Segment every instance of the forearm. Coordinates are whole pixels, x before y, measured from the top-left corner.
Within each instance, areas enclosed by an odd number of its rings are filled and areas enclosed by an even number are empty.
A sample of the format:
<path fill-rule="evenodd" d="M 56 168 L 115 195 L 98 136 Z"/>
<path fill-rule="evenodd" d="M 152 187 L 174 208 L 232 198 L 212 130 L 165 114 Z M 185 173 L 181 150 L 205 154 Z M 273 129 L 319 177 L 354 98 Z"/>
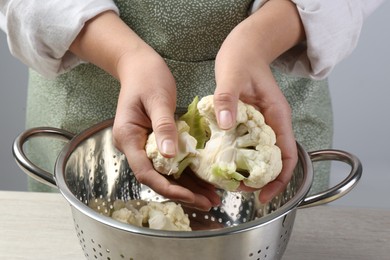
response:
<path fill-rule="evenodd" d="M 255 48 L 256 52 L 269 64 L 286 51 L 293 47 L 297 44 L 305 40 L 305 34 L 303 26 L 301 22 L 300 17 L 295 4 L 288 0 L 270 0 L 256 12 L 249 17 L 236 28 L 236 30 L 244 30 L 240 33 L 243 33 L 247 36 L 243 38 L 248 47 Z"/>
<path fill-rule="evenodd" d="M 106 71 L 118 79 L 120 79 L 121 71 L 119 64 L 124 55 L 131 59 L 134 54 L 134 60 L 136 60 L 135 56 L 140 54 L 142 51 L 153 52 L 153 50 L 135 33 L 124 23 L 116 13 L 112 12 L 105 12 L 92 19 L 86 23 L 83 29 L 76 38 L 70 47 L 70 51 L 82 59 L 98 66 Z"/>

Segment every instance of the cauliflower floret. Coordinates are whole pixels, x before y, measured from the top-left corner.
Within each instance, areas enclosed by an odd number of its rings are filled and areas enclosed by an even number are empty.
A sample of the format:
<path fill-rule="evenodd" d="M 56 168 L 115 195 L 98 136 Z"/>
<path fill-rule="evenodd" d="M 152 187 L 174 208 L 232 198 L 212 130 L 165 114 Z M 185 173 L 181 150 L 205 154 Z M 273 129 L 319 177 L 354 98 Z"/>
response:
<path fill-rule="evenodd" d="M 157 203 L 159 202 L 149 202 L 148 204 L 140 209 L 140 213 L 144 216 L 144 223 L 147 222 L 150 228 L 155 229 L 175 231 L 191 231 L 189 218 L 181 206 L 173 202 Z"/>
<path fill-rule="evenodd" d="M 213 184 L 217 187 L 229 191 L 236 191 L 242 182 L 248 187 L 261 188 L 268 183 L 275 179 L 281 171 L 282 167 L 281 151 L 276 144 L 276 137 L 274 132 L 271 127 L 266 124 L 263 115 L 252 106 L 239 101 L 237 110 L 236 123 L 230 130 L 223 130 L 219 128 L 214 110 L 213 96 L 211 95 L 202 98 L 198 103 L 197 97 L 189 107 L 188 112 L 180 118 L 178 122 L 185 121 L 190 129 L 184 130 L 191 135 L 197 140 L 196 149 L 197 152 L 190 152 L 191 156 L 187 156 L 180 152 L 178 154 L 178 158 L 164 158 L 158 151 L 157 146 L 153 147 L 146 147 L 147 151 L 149 149 L 148 155 L 157 171 L 164 174 L 168 173 L 166 169 L 175 169 L 178 164 L 181 170 L 175 177 L 179 177 L 182 172 L 184 167 L 190 167 L 193 172 L 200 178 Z M 180 144 L 183 139 L 179 138 L 179 147 L 186 144 Z M 164 170 L 161 170 L 160 164 L 164 164 Z M 155 163 L 157 157 L 159 164 Z M 193 142 L 191 146 L 193 149 Z"/>
<path fill-rule="evenodd" d="M 133 206 L 132 203 L 126 203 L 120 200 L 116 200 L 114 203 L 114 210 L 111 216 L 112 218 L 121 222 L 130 224 L 141 227 L 148 227 L 154 229 L 174 231 L 191 231 L 190 222 L 188 215 L 184 211 L 180 204 L 176 204 L 175 202 L 166 202 L 162 203 L 158 202 L 148 202 L 138 209 Z"/>
<path fill-rule="evenodd" d="M 113 211 L 113 212 L 111 217 L 116 220 L 121 222 L 131 224 L 137 226 L 142 227 L 143 219 L 143 215 L 137 210 L 135 208 L 131 209 L 125 207 L 118 210 Z"/>
<path fill-rule="evenodd" d="M 197 150 L 196 151 L 197 140 L 189 134 L 190 127 L 183 121 L 177 121 L 176 125 L 178 132 L 178 141 L 179 145 L 177 155 L 173 158 L 167 158 L 162 155 L 159 151 L 157 145 L 154 133 L 151 133 L 148 138 L 145 148 L 148 158 L 151 158 L 154 167 L 158 172 L 169 175 L 173 174 L 172 175 L 177 178 L 188 165 L 190 162 L 191 157 L 193 157 L 199 154 Z"/>

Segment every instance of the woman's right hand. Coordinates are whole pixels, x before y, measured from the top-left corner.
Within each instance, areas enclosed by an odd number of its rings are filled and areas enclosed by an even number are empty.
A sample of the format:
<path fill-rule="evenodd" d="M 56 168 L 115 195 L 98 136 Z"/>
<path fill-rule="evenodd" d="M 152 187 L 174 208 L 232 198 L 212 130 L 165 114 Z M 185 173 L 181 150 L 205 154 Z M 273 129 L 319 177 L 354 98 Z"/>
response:
<path fill-rule="evenodd" d="M 122 56 L 118 64 L 118 70 L 120 77 L 121 87 L 113 129 L 114 143 L 124 153 L 138 181 L 148 186 L 158 193 L 168 198 L 181 201 L 194 207 L 205 210 L 218 203 L 219 199 L 210 185 L 205 185 L 200 182 L 192 181 L 181 178 L 177 181 L 167 178 L 154 170 L 153 166 L 146 154 L 145 143 L 152 128 L 154 132 L 159 150 L 165 157 L 172 157 L 176 155 L 177 139 L 177 132 L 174 117 L 176 106 L 176 87 L 174 78 L 164 60 L 150 48 L 146 47 L 145 49 L 134 54 L 126 54 Z"/>
<path fill-rule="evenodd" d="M 166 177 L 155 171 L 151 162 L 147 157 L 145 150 L 146 141 L 151 129 L 155 132 L 157 144 L 161 153 L 167 157 L 175 157 L 177 145 L 177 132 L 174 117 L 176 106 L 176 86 L 174 78 L 162 57 L 140 38 L 113 12 L 105 12 L 87 23 L 72 45 L 70 50 L 81 58 L 95 64 L 108 72 L 120 81 L 121 87 L 113 129 L 113 135 L 115 146 L 125 154 L 129 164 L 138 181 L 148 186 L 161 195 L 170 199 L 181 201 L 196 208 L 207 210 L 213 206 L 219 204 L 219 198 L 211 185 L 203 183 L 190 175 L 185 176 L 176 181 Z"/>

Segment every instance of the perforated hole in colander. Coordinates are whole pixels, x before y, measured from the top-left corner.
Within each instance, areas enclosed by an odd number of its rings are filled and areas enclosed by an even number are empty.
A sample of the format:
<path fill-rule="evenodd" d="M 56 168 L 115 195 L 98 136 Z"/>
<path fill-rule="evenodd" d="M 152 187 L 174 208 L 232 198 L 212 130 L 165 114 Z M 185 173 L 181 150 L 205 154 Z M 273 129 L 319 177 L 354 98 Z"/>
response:
<path fill-rule="evenodd" d="M 287 246 L 292 230 L 294 220 L 294 216 L 287 216 L 287 215 L 283 218 L 281 230 L 275 230 L 275 232 L 279 232 L 279 239 L 274 241 L 270 240 L 268 244 L 261 243 L 262 247 L 255 248 L 249 252 L 248 257 L 249 260 L 264 260 L 277 258 L 283 254 Z"/>
<path fill-rule="evenodd" d="M 75 227 L 78 239 L 85 256 L 88 259 L 112 260 L 120 259 L 127 260 L 136 260 L 135 258 L 130 256 L 131 257 L 124 255 L 126 254 L 116 252 L 112 252 L 109 248 L 105 248 L 101 243 L 92 238 L 86 238 L 84 232 L 80 227 L 78 223 L 77 225 L 76 219 L 74 219 Z"/>

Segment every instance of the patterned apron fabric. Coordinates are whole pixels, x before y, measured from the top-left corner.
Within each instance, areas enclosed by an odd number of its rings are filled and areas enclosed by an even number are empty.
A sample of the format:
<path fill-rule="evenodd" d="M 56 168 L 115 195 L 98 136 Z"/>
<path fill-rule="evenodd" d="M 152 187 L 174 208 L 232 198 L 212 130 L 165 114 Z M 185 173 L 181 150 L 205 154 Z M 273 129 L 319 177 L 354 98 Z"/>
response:
<path fill-rule="evenodd" d="M 222 1 L 212 0 L 198 0 L 194 1 L 178 0 L 128 0 L 115 0 L 119 8 L 121 17 L 132 29 L 158 52 L 166 61 L 176 79 L 178 96 L 177 107 L 186 107 L 196 95 L 201 96 L 212 94 L 215 88 L 214 59 L 224 39 L 235 26 L 247 17 L 252 0 L 226 0 Z M 92 64 L 82 64 L 69 72 L 59 76 L 53 80 L 48 80 L 31 70 L 30 72 L 27 108 L 27 127 L 46 126 L 60 127 L 72 132 L 76 133 L 103 120 L 114 116 L 119 89 L 119 82 Z M 332 113 L 327 80 L 319 81 L 289 76 L 274 69 L 273 71 L 276 79 L 292 107 L 294 129 L 297 141 L 303 145 L 307 151 L 327 148 L 331 147 L 332 133 Z M 53 172 L 55 160 L 64 143 L 50 140 L 33 140 L 26 150 L 33 161 L 48 171 Z M 324 190 L 328 186 L 329 163 L 316 164 L 316 175 L 312 191 Z M 36 191 L 54 191 L 30 178 L 29 189 Z"/>

